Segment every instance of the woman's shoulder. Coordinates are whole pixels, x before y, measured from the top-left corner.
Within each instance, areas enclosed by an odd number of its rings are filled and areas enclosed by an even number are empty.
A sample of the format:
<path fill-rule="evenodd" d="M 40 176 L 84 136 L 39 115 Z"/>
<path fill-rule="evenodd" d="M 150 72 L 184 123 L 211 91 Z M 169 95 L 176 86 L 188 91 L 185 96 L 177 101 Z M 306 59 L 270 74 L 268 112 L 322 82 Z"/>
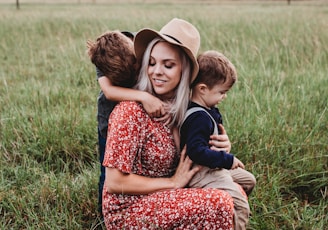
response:
<path fill-rule="evenodd" d="M 120 122 L 118 123 L 127 122 L 133 123 L 140 120 L 144 120 L 147 116 L 144 114 L 146 114 L 141 104 L 137 102 L 133 101 L 123 101 L 118 104 L 115 107 L 113 111 L 110 116 L 110 121 L 108 122 Z"/>
<path fill-rule="evenodd" d="M 142 110 L 142 104 L 136 101 L 122 101 L 118 103 L 120 104 L 119 105 L 123 107 L 128 107 L 137 108 L 141 108 Z"/>
<path fill-rule="evenodd" d="M 117 104 L 115 109 L 116 109 L 122 112 L 125 111 L 134 113 L 144 111 L 141 103 L 134 101 L 123 101 L 118 104 Z"/>

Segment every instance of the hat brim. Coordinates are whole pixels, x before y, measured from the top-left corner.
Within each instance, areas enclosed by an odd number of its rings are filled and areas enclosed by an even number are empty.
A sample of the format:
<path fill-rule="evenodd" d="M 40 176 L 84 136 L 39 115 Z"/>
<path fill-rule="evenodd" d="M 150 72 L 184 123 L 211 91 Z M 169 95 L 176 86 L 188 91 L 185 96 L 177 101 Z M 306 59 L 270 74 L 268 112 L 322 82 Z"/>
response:
<path fill-rule="evenodd" d="M 191 61 L 192 63 L 191 79 L 190 83 L 194 81 L 198 73 L 199 67 L 198 63 L 196 58 L 190 50 L 182 44 L 173 38 L 164 34 L 162 34 L 154 30 L 150 29 L 142 29 L 135 35 L 134 42 L 134 47 L 137 60 L 141 62 L 142 59 L 145 51 L 148 45 L 153 39 L 157 37 L 161 37 L 164 40 L 174 45 L 176 45 L 182 48 L 185 52 Z"/>

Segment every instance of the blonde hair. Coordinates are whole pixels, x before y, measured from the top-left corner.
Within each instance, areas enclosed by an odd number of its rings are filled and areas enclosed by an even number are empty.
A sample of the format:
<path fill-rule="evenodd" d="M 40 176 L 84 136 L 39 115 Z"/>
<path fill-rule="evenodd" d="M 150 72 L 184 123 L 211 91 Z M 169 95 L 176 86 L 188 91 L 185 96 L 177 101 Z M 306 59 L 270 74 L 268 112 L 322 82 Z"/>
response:
<path fill-rule="evenodd" d="M 116 31 L 109 31 L 103 34 L 97 38 L 95 42 L 89 41 L 87 43 L 88 47 L 87 51 L 91 61 L 106 77 L 108 77 L 113 85 L 125 87 L 132 87 L 136 80 L 136 59 L 133 47 L 133 43 L 131 39 L 127 37 L 119 31 L 115 30 Z"/>
<path fill-rule="evenodd" d="M 182 67 L 181 79 L 179 83 L 175 92 L 174 98 L 166 103 L 170 103 L 170 110 L 169 112 L 172 116 L 172 120 L 170 126 L 176 125 L 177 127 L 181 126 L 185 113 L 187 109 L 190 96 L 190 89 L 189 84 L 190 86 L 191 72 L 191 62 L 189 58 L 183 50 L 179 46 L 175 46 L 180 48 L 180 55 Z M 147 47 L 144 53 L 142 61 L 140 70 L 135 88 L 139 90 L 145 91 L 153 95 L 155 95 L 152 85 L 149 79 L 147 71 L 149 63 L 151 52 L 154 46 L 159 42 L 168 42 L 158 37 L 150 42 Z"/>

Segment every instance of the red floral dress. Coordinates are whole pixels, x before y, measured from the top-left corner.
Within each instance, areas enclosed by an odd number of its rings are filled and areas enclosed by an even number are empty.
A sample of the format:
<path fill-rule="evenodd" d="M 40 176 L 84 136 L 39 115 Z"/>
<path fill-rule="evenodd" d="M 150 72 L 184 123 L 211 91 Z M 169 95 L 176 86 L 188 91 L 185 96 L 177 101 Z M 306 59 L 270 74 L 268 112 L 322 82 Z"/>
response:
<path fill-rule="evenodd" d="M 138 195 L 112 194 L 108 192 L 104 186 L 103 197 L 103 213 L 106 226 L 107 229 L 232 229 L 233 217 L 233 204 L 232 199 L 228 193 L 218 189 L 186 188 L 161 191 L 146 195 Z M 179 158 L 170 129 L 165 126 L 162 122 L 158 122 L 150 118 L 144 110 L 141 105 L 135 102 L 125 101 L 117 105 L 110 116 L 107 142 L 105 156 L 103 163 L 104 167 L 114 167 L 125 173 L 132 173 L 149 177 L 169 177 L 173 175 L 178 164 Z"/>

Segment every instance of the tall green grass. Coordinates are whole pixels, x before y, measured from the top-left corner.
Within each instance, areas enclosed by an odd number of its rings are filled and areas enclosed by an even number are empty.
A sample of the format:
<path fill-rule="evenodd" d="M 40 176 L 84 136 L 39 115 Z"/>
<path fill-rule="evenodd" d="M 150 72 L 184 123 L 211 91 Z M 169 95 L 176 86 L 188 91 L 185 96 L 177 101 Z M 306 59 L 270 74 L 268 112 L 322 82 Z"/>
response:
<path fill-rule="evenodd" d="M 86 39 L 93 39 L 108 29 L 136 30 L 147 27 L 158 29 L 173 17 L 179 17 L 189 20 L 199 29 L 202 37 L 201 52 L 212 48 L 221 51 L 234 62 L 238 70 L 239 80 L 220 107 L 224 115 L 224 122 L 233 145 L 232 151 L 246 164 L 247 169 L 254 173 L 258 182 L 255 190 L 249 198 L 252 213 L 249 229 L 327 229 L 328 195 L 328 99 L 328 43 L 328 5 L 314 2 L 294 2 L 289 6 L 284 2 L 260 2 L 249 4 L 243 2 L 205 3 L 194 1 L 188 3 L 168 3 L 54 4 L 21 4 L 21 9 L 17 11 L 14 5 L 1 5 L 0 12 L 0 136 L 0 203 L 1 229 L 90 229 L 103 228 L 96 210 L 99 167 L 97 157 L 96 100 L 99 89 L 93 67 L 86 55 Z"/>

